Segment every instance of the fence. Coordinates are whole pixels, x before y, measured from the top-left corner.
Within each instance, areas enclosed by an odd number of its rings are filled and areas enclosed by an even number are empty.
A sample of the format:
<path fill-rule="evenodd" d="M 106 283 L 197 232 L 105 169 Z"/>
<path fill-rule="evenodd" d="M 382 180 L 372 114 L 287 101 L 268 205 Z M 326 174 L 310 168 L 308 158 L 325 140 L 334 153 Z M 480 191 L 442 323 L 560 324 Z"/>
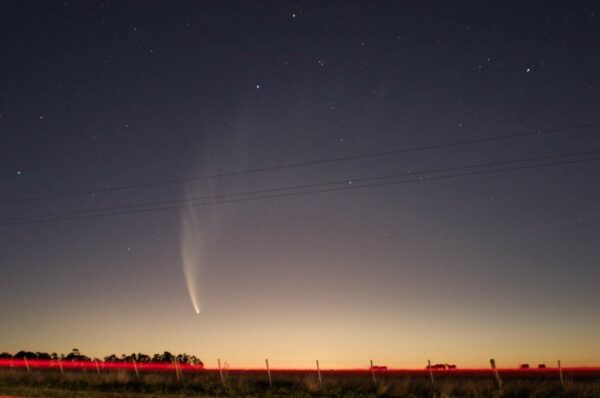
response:
<path fill-rule="evenodd" d="M 372 378 L 373 383 L 377 384 L 379 377 L 390 376 L 413 376 L 429 378 L 433 384 L 438 377 L 489 377 L 494 379 L 498 389 L 502 389 L 502 377 L 533 377 L 556 378 L 564 385 L 565 374 L 571 377 L 600 377 L 600 367 L 563 367 L 561 361 L 557 361 L 557 367 L 515 368 L 497 368 L 494 359 L 490 360 L 491 368 L 480 368 L 462 369 L 440 365 L 433 365 L 427 360 L 428 365 L 420 369 L 404 369 L 373 365 L 373 361 L 368 362 L 364 368 L 329 369 L 322 368 L 317 359 L 315 368 L 271 368 L 266 358 L 264 368 L 222 368 L 220 358 L 216 368 L 208 368 L 202 365 L 193 365 L 174 361 L 170 363 L 162 362 L 111 362 L 95 360 L 87 361 L 74 361 L 58 359 L 48 360 L 26 359 L 13 359 L 0 359 L 0 368 L 26 370 L 29 374 L 35 370 L 55 370 L 63 374 L 67 371 L 92 371 L 100 375 L 105 372 L 118 371 L 133 372 L 139 378 L 142 373 L 165 372 L 172 373 L 176 376 L 177 380 L 181 380 L 183 374 L 203 374 L 214 373 L 219 375 L 222 384 L 227 384 L 223 373 L 232 374 L 246 374 L 263 375 L 270 385 L 274 384 L 273 376 L 288 374 L 314 374 L 318 379 L 319 384 L 323 384 L 323 378 L 328 376 L 351 375 L 368 377 Z"/>

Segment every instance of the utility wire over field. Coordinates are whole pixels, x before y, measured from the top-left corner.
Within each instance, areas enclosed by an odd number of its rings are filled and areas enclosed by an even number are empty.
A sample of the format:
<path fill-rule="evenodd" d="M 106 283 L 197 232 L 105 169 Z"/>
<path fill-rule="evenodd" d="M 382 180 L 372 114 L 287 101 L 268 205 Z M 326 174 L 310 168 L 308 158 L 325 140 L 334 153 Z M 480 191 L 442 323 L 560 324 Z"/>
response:
<path fill-rule="evenodd" d="M 586 130 L 600 127 L 600 123 L 588 123 L 555 128 L 534 130 L 517 133 L 443 143 L 397 149 L 370 153 L 308 161 L 258 168 L 214 174 L 207 175 L 191 178 L 182 178 L 135 184 L 108 187 L 100 189 L 95 189 L 58 193 L 20 198 L 0 202 L 0 205 L 4 205 L 42 200 L 81 196 L 93 194 L 113 192 L 166 185 L 192 182 L 209 179 L 243 175 L 303 167 L 382 157 L 400 154 L 438 149 L 444 149 L 473 144 L 477 144 L 529 137 Z"/>
<path fill-rule="evenodd" d="M 228 194 L 155 202 L 137 205 L 130 205 L 109 207 L 60 213 L 53 213 L 11 218 L 0 219 L 0 226 L 5 226 L 57 221 L 76 220 L 81 219 L 162 211 L 192 207 L 224 204 L 307 195 L 332 192 L 346 191 L 412 183 L 435 181 L 461 177 L 501 173 L 561 165 L 571 165 L 580 163 L 600 160 L 600 156 L 588 156 L 592 155 L 600 155 L 600 150 L 529 158 L 507 161 L 483 163 L 457 167 L 434 169 L 354 179 L 349 179 L 313 184 L 292 186 L 254 191 L 241 192 Z M 488 169 L 489 167 L 506 166 L 519 163 L 532 163 L 508 167 Z M 249 196 L 233 199 L 226 199 L 237 196 Z M 377 180 L 391 180 L 379 182 L 369 183 Z M 413 177 L 408 179 L 396 180 L 405 177 Z M 457 171 L 464 171 L 459 173 L 446 174 Z M 332 186 L 331 188 L 311 189 Z M 275 193 L 283 191 L 292 191 L 294 192 Z M 197 202 L 203 200 L 210 200 L 206 202 Z M 540 163 L 531 162 L 547 161 Z"/>

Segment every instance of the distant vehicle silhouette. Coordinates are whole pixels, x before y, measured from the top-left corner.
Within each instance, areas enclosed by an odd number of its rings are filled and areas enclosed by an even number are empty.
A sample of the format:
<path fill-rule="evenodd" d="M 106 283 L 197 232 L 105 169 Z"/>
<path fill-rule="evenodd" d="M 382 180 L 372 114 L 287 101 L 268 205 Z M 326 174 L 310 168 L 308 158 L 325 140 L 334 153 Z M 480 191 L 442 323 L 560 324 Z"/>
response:
<path fill-rule="evenodd" d="M 544 364 L 539 364 L 538 367 L 538 369 L 545 369 L 546 367 L 546 365 Z"/>
<path fill-rule="evenodd" d="M 458 368 L 453 364 L 449 364 L 445 363 L 446 364 L 437 364 L 425 367 L 427 368 L 425 369 L 440 370 L 447 370 L 454 369 Z"/>
<path fill-rule="evenodd" d="M 372 370 L 379 371 L 387 370 L 389 368 L 386 366 L 381 366 L 373 365 L 371 368 Z"/>
<path fill-rule="evenodd" d="M 427 366 L 426 369 L 439 370 L 446 370 L 448 366 L 447 364 L 434 364 L 436 365 Z"/>
<path fill-rule="evenodd" d="M 530 368 L 529 364 L 521 364 L 520 367 L 520 369 L 528 369 Z"/>

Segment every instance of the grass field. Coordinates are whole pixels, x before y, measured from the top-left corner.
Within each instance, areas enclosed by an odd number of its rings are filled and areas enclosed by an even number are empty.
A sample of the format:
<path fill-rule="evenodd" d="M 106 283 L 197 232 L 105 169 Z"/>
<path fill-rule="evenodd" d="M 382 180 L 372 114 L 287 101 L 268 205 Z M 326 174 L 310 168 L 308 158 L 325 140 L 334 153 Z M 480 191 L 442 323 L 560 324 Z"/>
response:
<path fill-rule="evenodd" d="M 424 397 L 589 397 L 600 398 L 600 377 L 594 372 L 567 373 L 564 386 L 552 371 L 504 372 L 502 390 L 498 390 L 489 371 L 436 372 L 433 385 L 427 371 L 401 371 L 377 372 L 375 383 L 369 371 L 324 371 L 321 385 L 315 372 L 301 371 L 273 371 L 271 387 L 265 371 L 229 371 L 224 374 L 225 386 L 221 382 L 218 371 L 206 371 L 182 374 L 180 381 L 173 372 L 153 372 L 141 373 L 138 378 L 133 372 L 119 370 L 98 374 L 94 371 L 68 371 L 63 374 L 53 369 L 39 369 L 29 372 L 20 368 L 2 368 L 0 372 L 0 395 L 24 397 L 120 397 L 248 397 L 406 397 L 419 398 Z"/>

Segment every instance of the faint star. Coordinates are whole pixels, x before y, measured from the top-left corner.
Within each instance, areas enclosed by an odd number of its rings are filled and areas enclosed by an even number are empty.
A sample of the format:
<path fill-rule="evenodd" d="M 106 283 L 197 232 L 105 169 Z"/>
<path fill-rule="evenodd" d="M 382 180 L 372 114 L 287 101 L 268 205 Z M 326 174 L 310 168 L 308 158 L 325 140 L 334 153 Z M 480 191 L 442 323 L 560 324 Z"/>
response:
<path fill-rule="evenodd" d="M 532 67 L 527 67 L 525 71 L 527 72 L 525 73 L 530 73 L 532 69 L 530 68 Z"/>
<path fill-rule="evenodd" d="M 43 114 L 42 116 L 41 114 L 39 117 L 40 120 L 43 120 L 44 118 Z"/>
<path fill-rule="evenodd" d="M 21 169 L 20 171 L 19 169 L 17 172 L 17 175 L 21 175 L 22 173 Z"/>
<path fill-rule="evenodd" d="M 261 88 L 261 85 L 260 84 L 256 84 L 256 88 L 257 90 Z"/>

